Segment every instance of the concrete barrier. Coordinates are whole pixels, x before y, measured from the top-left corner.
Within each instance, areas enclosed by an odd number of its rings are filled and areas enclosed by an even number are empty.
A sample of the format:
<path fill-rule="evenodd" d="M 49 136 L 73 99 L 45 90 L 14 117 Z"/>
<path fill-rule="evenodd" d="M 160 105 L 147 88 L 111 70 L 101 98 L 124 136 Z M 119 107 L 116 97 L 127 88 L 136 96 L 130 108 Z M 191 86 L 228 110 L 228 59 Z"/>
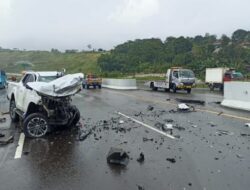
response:
<path fill-rule="evenodd" d="M 221 104 L 222 105 L 228 107 L 245 110 L 250 111 L 250 82 L 226 82 L 224 85 L 224 99 Z"/>
<path fill-rule="evenodd" d="M 102 87 L 114 89 L 125 90 L 133 90 L 137 89 L 136 80 L 134 79 L 102 79 Z"/>

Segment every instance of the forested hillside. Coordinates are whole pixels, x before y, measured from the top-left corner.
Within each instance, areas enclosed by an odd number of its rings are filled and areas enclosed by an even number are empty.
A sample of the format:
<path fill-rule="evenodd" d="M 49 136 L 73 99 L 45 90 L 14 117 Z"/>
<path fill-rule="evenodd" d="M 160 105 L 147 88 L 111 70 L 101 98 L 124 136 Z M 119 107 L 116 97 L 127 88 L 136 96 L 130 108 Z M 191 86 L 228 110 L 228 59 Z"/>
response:
<path fill-rule="evenodd" d="M 166 69 L 172 66 L 181 66 L 193 69 L 197 75 L 203 79 L 205 68 L 210 67 L 222 67 L 224 66 L 236 68 L 246 74 L 249 72 L 250 58 L 250 31 L 240 30 L 234 32 L 231 37 L 224 35 L 218 38 L 214 35 L 207 34 L 204 36 L 199 35 L 194 37 L 167 37 L 165 41 L 156 38 L 148 39 L 138 39 L 134 41 L 129 41 L 116 47 L 107 54 L 104 54 L 98 58 L 98 64 L 101 68 L 103 72 L 111 72 L 119 74 L 124 73 L 152 73 L 156 72 L 161 73 L 166 71 Z"/>

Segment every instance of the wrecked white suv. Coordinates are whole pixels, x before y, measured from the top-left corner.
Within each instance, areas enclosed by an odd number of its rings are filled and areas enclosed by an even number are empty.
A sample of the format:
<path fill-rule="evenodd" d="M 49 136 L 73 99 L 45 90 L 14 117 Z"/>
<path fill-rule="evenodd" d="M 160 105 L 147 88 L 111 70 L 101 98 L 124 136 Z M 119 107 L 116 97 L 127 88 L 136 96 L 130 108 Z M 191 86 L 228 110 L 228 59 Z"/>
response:
<path fill-rule="evenodd" d="M 23 122 L 23 130 L 26 136 L 36 138 L 44 136 L 48 131 L 51 127 L 60 125 L 71 126 L 76 125 L 80 118 L 80 113 L 76 106 L 71 105 L 71 97 L 80 91 L 82 83 L 83 75 L 82 73 L 76 74 L 72 74 L 63 76 L 61 72 L 27 72 L 23 77 L 20 82 L 8 82 L 8 90 L 7 97 L 10 101 L 10 105 L 9 108 L 10 112 L 10 116 L 13 122 L 17 122 L 20 118 Z"/>

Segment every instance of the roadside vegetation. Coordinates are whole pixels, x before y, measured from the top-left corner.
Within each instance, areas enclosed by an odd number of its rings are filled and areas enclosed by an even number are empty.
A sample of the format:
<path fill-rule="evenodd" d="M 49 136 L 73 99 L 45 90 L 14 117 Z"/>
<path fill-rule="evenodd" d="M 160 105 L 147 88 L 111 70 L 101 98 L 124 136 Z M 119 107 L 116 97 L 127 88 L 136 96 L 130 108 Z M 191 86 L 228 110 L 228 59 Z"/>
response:
<path fill-rule="evenodd" d="M 137 77 L 136 74 L 141 73 L 165 73 L 168 67 L 179 66 L 191 69 L 195 72 L 197 78 L 204 79 L 205 75 L 205 68 L 212 67 L 230 67 L 242 72 L 245 76 L 249 77 L 250 65 L 250 31 L 239 29 L 234 32 L 231 37 L 224 35 L 218 38 L 214 35 L 207 34 L 204 36 L 198 35 L 194 37 L 167 37 L 165 41 L 156 38 L 148 39 L 139 39 L 132 41 L 128 41 L 117 46 L 108 52 L 101 49 L 94 51 L 90 50 L 85 52 L 79 52 L 76 50 L 67 50 L 63 53 L 55 49 L 48 51 L 29 51 L 13 49 L 14 50 L 0 48 L 0 68 L 9 72 L 19 72 L 23 70 L 58 70 L 65 68 L 70 73 L 75 72 L 92 73 L 97 74 L 103 77 L 122 78 L 128 77 L 143 80 L 155 78 L 160 80 L 162 77 L 149 76 L 141 77 Z"/>
<path fill-rule="evenodd" d="M 76 72 L 93 73 L 100 74 L 100 69 L 97 64 L 97 60 L 101 53 L 97 52 L 71 52 L 63 53 L 56 51 L 50 51 L 52 52 L 46 51 L 21 51 L 5 50 L 1 49 L 0 52 L 0 68 L 9 72 L 14 72 L 19 73 L 24 70 L 35 70 L 33 71 L 42 70 L 46 71 L 51 70 L 60 70 L 64 68 L 70 73 Z"/>
<path fill-rule="evenodd" d="M 250 31 L 241 30 L 237 30 L 229 37 L 223 34 L 219 39 L 214 35 L 207 34 L 204 36 L 199 35 L 194 37 L 168 37 L 164 42 L 161 40 L 156 38 L 148 39 L 139 39 L 122 44 L 111 50 L 109 54 L 104 54 L 98 58 L 98 64 L 101 68 L 103 72 L 120 73 L 162 73 L 166 72 L 167 68 L 174 66 L 180 66 L 192 69 L 198 78 L 204 79 L 205 73 L 205 68 L 212 67 L 227 67 L 234 68 L 244 73 L 245 75 L 249 73 L 250 65 Z"/>

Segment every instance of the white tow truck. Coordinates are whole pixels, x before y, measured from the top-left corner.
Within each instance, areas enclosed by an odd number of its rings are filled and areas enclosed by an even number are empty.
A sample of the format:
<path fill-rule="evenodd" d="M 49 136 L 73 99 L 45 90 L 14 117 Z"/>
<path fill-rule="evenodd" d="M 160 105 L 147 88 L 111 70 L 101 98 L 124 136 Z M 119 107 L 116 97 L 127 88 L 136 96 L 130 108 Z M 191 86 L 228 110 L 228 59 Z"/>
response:
<path fill-rule="evenodd" d="M 168 69 L 166 74 L 166 78 L 165 81 L 150 81 L 145 84 L 150 87 L 153 90 L 157 91 L 159 88 L 164 89 L 168 92 L 169 92 L 171 88 L 172 90 L 175 94 L 177 90 L 185 90 L 188 92 L 186 93 L 191 93 L 191 89 L 195 86 L 195 77 L 193 71 L 188 69 L 184 69 L 180 67 L 173 67 L 169 69 Z"/>
<path fill-rule="evenodd" d="M 80 117 L 80 113 L 76 106 L 71 105 L 71 96 L 79 92 L 81 89 L 83 74 L 79 73 L 80 74 L 64 75 L 60 72 L 26 72 L 26 73 L 22 78 L 20 82 L 8 82 L 7 91 L 7 97 L 10 101 L 9 112 L 10 110 L 10 116 L 13 122 L 15 122 L 21 119 L 23 122 L 23 130 L 26 136 L 36 138 L 44 136 L 48 131 L 52 127 L 58 125 L 73 126 L 79 121 Z"/>

